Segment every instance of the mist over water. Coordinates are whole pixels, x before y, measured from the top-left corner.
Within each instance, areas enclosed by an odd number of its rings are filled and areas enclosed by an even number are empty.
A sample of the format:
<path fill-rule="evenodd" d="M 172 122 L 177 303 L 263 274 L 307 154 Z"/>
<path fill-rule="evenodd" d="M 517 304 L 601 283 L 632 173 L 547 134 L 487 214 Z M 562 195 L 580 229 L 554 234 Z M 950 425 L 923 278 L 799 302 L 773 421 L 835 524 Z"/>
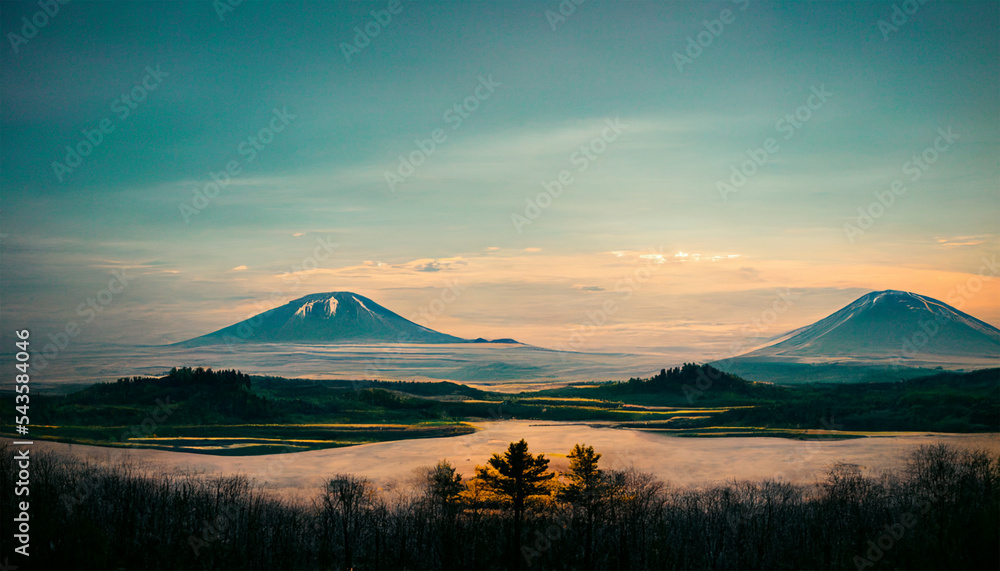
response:
<path fill-rule="evenodd" d="M 152 346 L 70 347 L 37 370 L 32 382 L 51 390 L 98 382 L 112 382 L 121 377 L 140 376 L 161 376 L 174 367 L 180 366 L 240 369 L 248 374 L 281 376 L 289 378 L 360 380 L 447 380 L 505 390 L 531 385 L 563 384 L 574 381 L 601 381 L 651 375 L 665 366 L 676 365 L 691 357 L 686 354 L 653 353 L 639 354 L 613 353 L 556 352 L 531 345 L 478 344 L 369 344 L 363 345 L 341 344 L 296 345 L 260 344 L 231 347 L 223 344 L 196 348 L 173 346 Z"/>
<path fill-rule="evenodd" d="M 602 469 L 636 468 L 678 487 L 701 487 L 733 480 L 775 479 L 808 485 L 825 479 L 828 468 L 837 462 L 857 464 L 867 476 L 898 467 L 908 454 L 925 444 L 944 443 L 966 449 L 981 449 L 1000 454 L 1000 434 L 952 434 L 914 433 L 846 440 L 798 440 L 764 437 L 691 438 L 603 427 L 596 423 L 578 424 L 511 420 L 479 423 L 477 433 L 455 437 L 404 440 L 288 454 L 235 457 L 141 449 L 128 450 L 37 441 L 36 447 L 112 462 L 127 456 L 161 472 L 196 472 L 225 475 L 246 474 L 286 497 L 304 500 L 313 497 L 325 480 L 337 473 L 350 473 L 368 478 L 382 488 L 408 489 L 416 481 L 419 470 L 433 466 L 439 459 L 448 459 L 463 476 L 472 477 L 476 465 L 483 465 L 492 453 L 504 450 L 510 442 L 525 438 L 534 453 L 545 453 L 555 470 L 565 471 L 569 463 L 565 456 L 577 442 L 592 445 L 601 455 Z"/>

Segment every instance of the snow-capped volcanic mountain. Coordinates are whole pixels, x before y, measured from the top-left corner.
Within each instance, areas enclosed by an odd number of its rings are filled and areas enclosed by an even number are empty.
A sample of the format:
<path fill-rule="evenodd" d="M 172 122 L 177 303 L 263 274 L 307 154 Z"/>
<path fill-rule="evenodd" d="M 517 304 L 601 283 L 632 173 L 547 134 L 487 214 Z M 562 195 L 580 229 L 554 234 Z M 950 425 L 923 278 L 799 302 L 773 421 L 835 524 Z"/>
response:
<path fill-rule="evenodd" d="M 209 334 L 183 342 L 182 345 L 198 345 L 244 343 L 396 343 L 438 344 L 447 343 L 468 343 L 472 341 L 435 331 L 406 319 L 363 296 L 349 292 L 329 292 L 308 295 Z M 494 342 L 517 343 L 512 340 L 502 339 Z"/>
<path fill-rule="evenodd" d="M 822 320 L 774 339 L 767 346 L 739 356 L 735 359 L 780 360 L 815 362 L 834 360 L 874 361 L 897 360 L 901 363 L 928 364 L 1000 364 L 1000 331 L 995 327 L 932 298 L 904 291 L 886 290 L 867 294 Z"/>

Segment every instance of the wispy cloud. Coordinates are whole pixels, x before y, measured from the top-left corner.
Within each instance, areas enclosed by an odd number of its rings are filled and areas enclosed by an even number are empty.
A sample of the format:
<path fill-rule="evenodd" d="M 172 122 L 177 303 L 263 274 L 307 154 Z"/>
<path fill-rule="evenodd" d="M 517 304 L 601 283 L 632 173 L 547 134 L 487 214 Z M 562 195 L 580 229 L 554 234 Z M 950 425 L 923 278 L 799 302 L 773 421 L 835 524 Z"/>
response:
<path fill-rule="evenodd" d="M 989 237 L 983 236 L 957 236 L 955 237 L 937 237 L 936 239 L 938 244 L 942 246 L 952 248 L 952 247 L 977 246 L 987 243 Z"/>

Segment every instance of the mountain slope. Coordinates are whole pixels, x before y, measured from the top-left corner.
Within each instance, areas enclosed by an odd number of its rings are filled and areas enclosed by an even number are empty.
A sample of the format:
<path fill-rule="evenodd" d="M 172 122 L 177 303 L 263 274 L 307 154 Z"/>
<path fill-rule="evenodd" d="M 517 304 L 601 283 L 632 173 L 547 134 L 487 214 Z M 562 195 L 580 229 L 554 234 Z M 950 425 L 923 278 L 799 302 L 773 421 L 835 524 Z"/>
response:
<path fill-rule="evenodd" d="M 764 347 L 739 356 L 735 359 L 798 360 L 907 360 L 928 364 L 1000 360 L 1000 330 L 933 298 L 903 291 L 887 290 L 867 294 L 820 321 L 790 332 Z"/>
<path fill-rule="evenodd" d="M 424 327 L 406 319 L 363 296 L 349 292 L 329 292 L 308 295 L 220 330 L 180 343 L 188 346 L 230 343 L 304 343 L 385 342 L 437 344 L 442 343 L 465 343 L 470 341 Z"/>

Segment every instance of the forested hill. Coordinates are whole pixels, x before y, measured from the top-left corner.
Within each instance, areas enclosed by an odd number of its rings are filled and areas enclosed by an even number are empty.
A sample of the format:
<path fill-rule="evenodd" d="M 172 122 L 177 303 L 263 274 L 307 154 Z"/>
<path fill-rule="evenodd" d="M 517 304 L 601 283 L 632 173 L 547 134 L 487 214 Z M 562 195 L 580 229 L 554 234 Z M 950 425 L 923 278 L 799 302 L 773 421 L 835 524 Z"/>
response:
<path fill-rule="evenodd" d="M 903 381 L 867 383 L 817 383 L 788 386 L 749 381 L 706 365 L 688 363 L 648 377 L 616 382 L 583 383 L 557 389 L 511 394 L 490 392 L 450 382 L 401 382 L 295 379 L 250 375 L 234 370 L 175 368 L 162 377 L 133 377 L 95 385 L 68 395 L 31 394 L 31 436 L 89 444 L 155 447 L 214 453 L 274 453 L 279 446 L 300 450 L 406 438 L 451 436 L 476 430 L 470 422 L 513 419 L 584 422 L 691 436 L 761 435 L 803 438 L 816 437 L 815 431 L 836 431 L 836 437 L 859 437 L 879 431 L 1000 432 L 1000 369 L 940 374 Z M 0 412 L 5 419 L 15 418 L 14 398 L 0 398 Z M 14 437 L 13 426 L 6 424 L 0 432 Z"/>

